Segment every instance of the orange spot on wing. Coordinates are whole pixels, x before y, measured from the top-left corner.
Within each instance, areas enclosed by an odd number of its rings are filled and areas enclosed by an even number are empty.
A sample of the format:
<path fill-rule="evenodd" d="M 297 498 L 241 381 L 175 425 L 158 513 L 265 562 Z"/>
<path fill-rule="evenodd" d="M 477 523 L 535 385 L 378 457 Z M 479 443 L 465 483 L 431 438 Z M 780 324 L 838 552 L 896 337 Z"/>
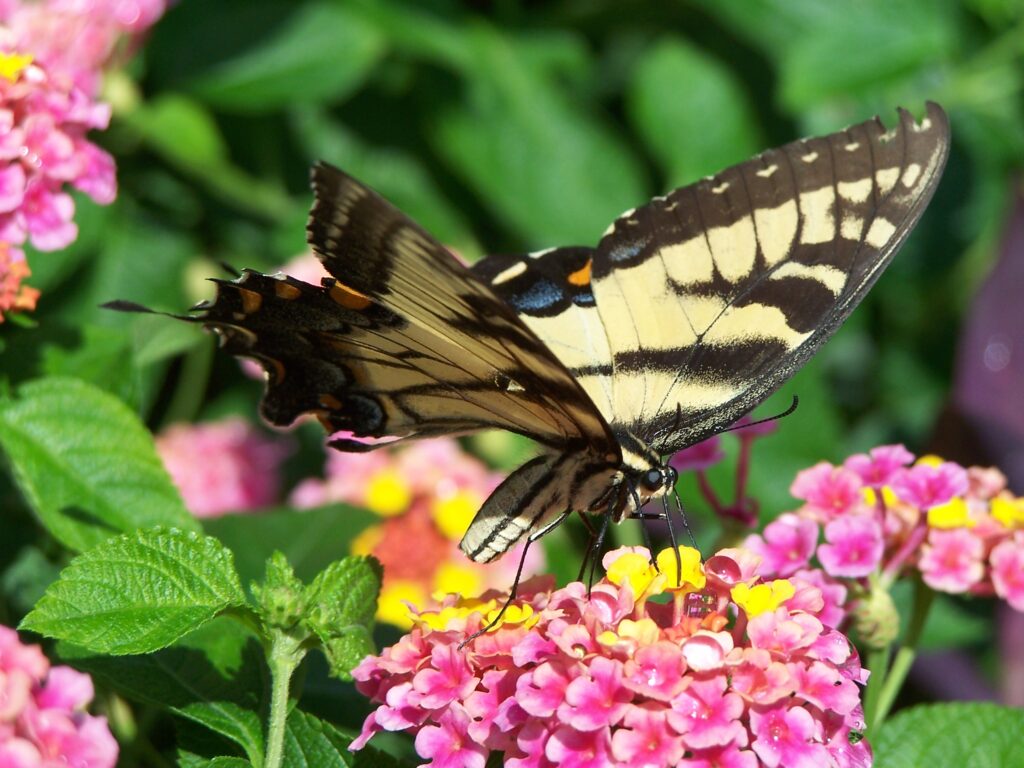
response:
<path fill-rule="evenodd" d="M 240 288 L 238 290 L 242 305 L 243 314 L 248 315 L 253 313 L 260 309 L 262 302 L 262 296 L 258 293 L 248 289 Z"/>
<path fill-rule="evenodd" d="M 571 273 L 567 276 L 567 280 L 570 284 L 581 287 L 587 286 L 591 281 L 591 277 L 592 259 L 588 259 L 584 266 L 578 270 Z"/>
<path fill-rule="evenodd" d="M 321 394 L 318 399 L 320 404 L 323 408 L 335 410 L 341 410 L 342 404 L 340 400 L 332 395 L 328 394 Z"/>
<path fill-rule="evenodd" d="M 277 282 L 275 285 L 275 292 L 277 297 L 286 300 L 295 300 L 301 296 L 301 290 L 295 286 L 288 283 L 282 280 Z"/>
<path fill-rule="evenodd" d="M 368 296 L 339 282 L 335 281 L 330 290 L 330 295 L 333 300 L 340 305 L 348 309 L 359 311 L 367 308 L 372 302 Z"/>

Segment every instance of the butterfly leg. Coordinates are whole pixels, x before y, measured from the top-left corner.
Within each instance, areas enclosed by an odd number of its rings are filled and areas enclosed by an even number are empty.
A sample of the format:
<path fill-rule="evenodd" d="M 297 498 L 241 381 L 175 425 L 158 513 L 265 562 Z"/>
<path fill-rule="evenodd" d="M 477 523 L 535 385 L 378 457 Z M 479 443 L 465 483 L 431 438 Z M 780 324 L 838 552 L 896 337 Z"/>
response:
<path fill-rule="evenodd" d="M 567 510 L 542 527 L 534 531 L 526 537 L 513 582 L 509 595 L 499 611 L 489 623 L 469 636 L 458 646 L 460 650 L 473 640 L 496 626 L 506 612 L 509 606 L 516 596 L 521 579 L 528 551 L 531 545 L 556 528 L 568 518 L 573 512 Z"/>

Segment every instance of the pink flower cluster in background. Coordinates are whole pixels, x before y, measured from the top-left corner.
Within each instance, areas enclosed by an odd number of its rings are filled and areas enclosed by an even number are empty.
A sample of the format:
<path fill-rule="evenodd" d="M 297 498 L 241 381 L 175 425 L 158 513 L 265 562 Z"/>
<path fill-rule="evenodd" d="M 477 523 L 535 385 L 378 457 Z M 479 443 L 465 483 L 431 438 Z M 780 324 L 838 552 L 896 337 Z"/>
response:
<path fill-rule="evenodd" d="M 244 419 L 233 417 L 216 422 L 173 425 L 162 431 L 156 438 L 157 451 L 182 495 L 189 510 L 197 517 L 214 517 L 230 512 L 253 510 L 273 504 L 279 500 L 280 466 L 290 451 L 288 444 L 269 438 Z"/>
<path fill-rule="evenodd" d="M 475 601 L 451 596 L 438 610 L 418 613 L 412 631 L 379 655 L 366 658 L 354 672 L 358 689 L 378 704 L 351 748 L 359 749 L 380 730 L 414 732 L 416 751 L 436 768 L 483 768 L 491 752 L 502 752 L 508 768 L 668 768 L 869 766 L 872 752 L 860 732 L 863 726 L 858 686 L 867 678 L 847 638 L 817 618 L 824 604 L 818 588 L 785 580 L 766 582 L 756 574 L 756 558 L 741 550 L 723 550 L 703 564 L 694 549 L 665 550 L 653 568 L 647 549 L 625 547 L 604 557 L 608 575 L 590 590 L 579 581 L 554 591 L 546 578 L 527 583 L 496 626 L 460 647 L 466 638 L 497 616 L 506 595 L 493 593 Z M 668 603 L 649 598 L 667 592 Z"/>
<path fill-rule="evenodd" d="M 1006 488 L 1006 479 L 997 469 L 968 468 L 933 457 L 917 459 L 901 445 L 877 447 L 868 453 L 851 456 L 840 467 L 823 462 L 799 473 L 791 487 L 792 494 L 805 502 L 797 511 L 781 515 L 760 534 L 749 537 L 745 545 L 763 558 L 762 573 L 783 577 L 813 578 L 831 604 L 826 623 L 836 627 L 858 595 L 865 593 L 871 576 L 885 588 L 904 572 L 915 568 L 930 587 L 941 592 L 997 595 L 1018 610 L 1024 611 L 1024 499 L 1014 497 Z M 811 560 L 815 557 L 824 572 L 813 570 Z"/>
<path fill-rule="evenodd" d="M 35 306 L 18 287 L 28 273 L 21 247 L 27 242 L 40 251 L 62 250 L 76 238 L 75 204 L 67 189 L 76 188 L 101 204 L 109 204 L 116 196 L 115 164 L 111 156 L 87 138 L 88 131 L 106 129 L 110 118 L 110 107 L 97 100 L 100 74 L 124 34 L 137 33 L 156 20 L 165 8 L 164 0 L 3 0 L 0 4 L 0 242 L 5 254 L 0 261 L 0 295 L 9 299 L 0 304 L 0 314 Z M 9 301 L 11 295 L 22 295 L 21 303 Z"/>
<path fill-rule="evenodd" d="M 73 766 L 77 768 L 114 768 L 120 751 L 104 717 L 91 716 L 84 710 L 94 696 L 91 677 L 65 666 L 52 667 L 38 645 L 22 645 L 15 630 L 0 625 L 0 766 L 7 768 L 43 768 L 49 766 Z"/>
<path fill-rule="evenodd" d="M 384 564 L 384 581 L 378 607 L 378 619 L 405 628 L 412 626 L 408 605 L 428 606 L 434 593 L 478 594 L 488 587 L 510 587 L 522 550 L 512 550 L 499 563 L 485 566 L 467 560 L 456 546 L 476 512 L 504 477 L 462 449 L 455 439 L 440 438 L 364 453 L 329 452 L 325 479 L 307 479 L 294 490 L 290 502 L 303 509 L 338 501 L 374 511 L 382 520 L 364 531 L 353 544 L 355 554 L 372 554 Z M 544 569 L 543 549 L 535 547 L 530 550 L 524 572 L 528 575 Z M 410 557 L 410 542 L 414 542 L 415 556 Z"/>

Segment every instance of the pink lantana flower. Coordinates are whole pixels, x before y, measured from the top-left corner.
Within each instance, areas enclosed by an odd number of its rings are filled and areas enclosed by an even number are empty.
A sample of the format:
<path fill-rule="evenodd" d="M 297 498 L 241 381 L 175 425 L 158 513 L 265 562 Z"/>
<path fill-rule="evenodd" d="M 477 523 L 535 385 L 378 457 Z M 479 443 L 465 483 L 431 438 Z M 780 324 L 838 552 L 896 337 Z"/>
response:
<path fill-rule="evenodd" d="M 813 520 L 790 513 L 785 513 L 765 527 L 762 535 L 749 537 L 744 546 L 762 557 L 763 572 L 771 573 L 780 577 L 787 577 L 808 565 L 818 543 L 819 528 L 817 523 Z"/>
<path fill-rule="evenodd" d="M 93 697 L 93 686 L 89 676 L 64 666 L 52 667 L 38 646 L 22 644 L 15 630 L 0 625 L 0 766 L 15 768 L 37 768 L 41 766 L 80 766 L 84 768 L 114 768 L 120 748 L 108 729 L 106 718 L 89 715 L 86 710 Z"/>
<path fill-rule="evenodd" d="M 944 504 L 956 497 L 965 494 L 968 489 L 968 478 L 966 469 L 951 462 L 944 462 L 938 465 L 928 464 L 919 464 L 895 476 L 891 484 L 893 490 L 900 499 L 919 508 L 926 509 Z"/>
<path fill-rule="evenodd" d="M 215 517 L 229 512 L 248 511 L 271 505 L 278 500 L 280 465 L 290 451 L 286 443 L 266 437 L 248 422 L 240 418 L 229 418 L 220 421 L 192 425 L 175 424 L 162 431 L 156 438 L 156 447 L 172 479 L 179 488 L 189 510 L 198 517 Z"/>
<path fill-rule="evenodd" d="M 871 488 L 880 488 L 890 484 L 900 471 L 914 460 L 914 455 L 903 446 L 897 444 L 881 446 L 872 449 L 866 454 L 858 454 L 848 457 L 842 465 L 847 469 L 852 471 L 859 476 L 864 485 Z"/>
<path fill-rule="evenodd" d="M 818 547 L 817 554 L 819 560 L 827 573 L 837 577 L 857 578 L 866 576 L 876 569 L 880 563 L 884 550 L 884 543 L 881 527 L 873 515 L 866 514 L 851 514 L 832 521 L 825 526 L 824 532 L 827 543 Z"/>
<path fill-rule="evenodd" d="M 931 530 L 927 542 L 923 547 L 921 556 L 918 562 L 924 581 L 931 587 L 939 591 L 954 593 L 966 592 L 983 578 L 985 571 L 983 560 L 984 548 L 983 542 L 965 528 L 948 530 Z"/>
<path fill-rule="evenodd" d="M 1007 601 L 1012 607 L 1019 611 L 1024 611 L 1024 532 L 1019 532 L 1013 538 L 1005 540 L 993 548 L 989 560 L 991 568 L 993 586 L 996 594 Z"/>
<path fill-rule="evenodd" d="M 611 575 L 588 589 L 578 582 L 556 590 L 547 578 L 521 583 L 518 598 L 499 616 L 503 595 L 486 601 L 448 596 L 436 610 L 414 611 L 412 631 L 398 644 L 364 660 L 354 672 L 357 688 L 377 705 L 352 747 L 357 750 L 381 730 L 413 732 L 418 754 L 433 761 L 462 759 L 469 766 L 498 752 L 512 768 L 546 768 L 550 766 L 664 768 L 685 765 L 750 767 L 821 757 L 820 764 L 851 765 L 840 752 L 863 726 L 854 683 L 866 678 L 847 640 L 803 609 L 788 603 L 798 598 L 796 587 L 784 580 L 761 582 L 753 560 L 739 550 L 722 550 L 703 566 L 685 547 L 680 552 L 686 586 L 672 589 L 662 574 L 650 579 L 650 553 L 632 546 L 608 554 L 603 562 Z M 806 582 L 798 595 L 802 604 L 820 606 L 823 601 Z M 467 754 L 467 734 L 481 751 Z M 675 560 L 669 550 L 659 555 L 658 563 Z M 861 739 L 859 750 L 869 758 L 869 746 Z M 455 746 L 442 752 L 443 736 Z M 651 600 L 662 593 L 669 602 Z"/>
<path fill-rule="evenodd" d="M 863 504 L 862 481 L 853 471 L 840 467 L 835 467 L 824 461 L 813 467 L 799 472 L 791 486 L 790 491 L 793 496 L 806 502 L 804 509 L 810 516 L 824 522 L 846 513 L 853 511 Z"/>

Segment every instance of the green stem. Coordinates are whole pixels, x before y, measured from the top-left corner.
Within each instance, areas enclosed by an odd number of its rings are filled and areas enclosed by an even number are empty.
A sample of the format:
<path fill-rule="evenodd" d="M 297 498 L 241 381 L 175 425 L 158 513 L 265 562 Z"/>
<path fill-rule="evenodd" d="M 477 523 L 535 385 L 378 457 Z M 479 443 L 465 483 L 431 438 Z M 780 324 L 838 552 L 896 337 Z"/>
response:
<path fill-rule="evenodd" d="M 891 647 L 887 645 L 883 648 L 872 649 L 869 653 L 867 666 L 871 673 L 865 690 L 864 701 L 865 722 L 869 727 L 874 723 L 883 686 L 887 676 Z"/>
<path fill-rule="evenodd" d="M 299 640 L 278 629 L 271 629 L 271 643 L 268 655 L 268 663 L 271 674 L 271 697 L 268 718 L 264 768 L 280 768 L 283 764 L 283 749 L 288 707 L 290 681 L 295 670 L 305 654 Z"/>
<path fill-rule="evenodd" d="M 875 733 L 880 728 L 890 711 L 916 657 L 918 646 L 934 596 L 933 591 L 918 578 L 914 583 L 914 594 L 912 612 L 906 635 L 878 694 L 872 717 L 868 720 L 870 733 Z"/>

